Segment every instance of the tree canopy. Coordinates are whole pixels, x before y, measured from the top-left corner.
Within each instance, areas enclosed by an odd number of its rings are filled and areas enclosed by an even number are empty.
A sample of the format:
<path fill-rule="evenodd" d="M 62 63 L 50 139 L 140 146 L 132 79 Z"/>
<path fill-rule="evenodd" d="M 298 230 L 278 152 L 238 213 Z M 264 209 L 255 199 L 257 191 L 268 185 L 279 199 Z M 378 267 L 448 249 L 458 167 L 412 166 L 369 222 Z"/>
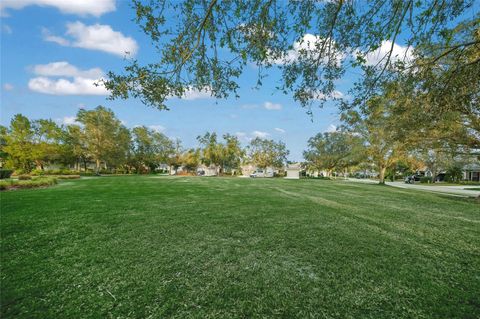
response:
<path fill-rule="evenodd" d="M 316 170 L 326 170 L 330 174 L 333 170 L 337 170 L 341 171 L 345 168 L 351 167 L 360 163 L 363 159 L 365 152 L 363 141 L 360 137 L 349 132 L 338 131 L 334 132 L 319 133 L 308 140 L 308 149 L 304 152 L 304 156 L 308 168 Z"/>
<path fill-rule="evenodd" d="M 248 152 L 252 163 L 260 168 L 266 168 L 270 167 L 277 168 L 281 168 L 286 163 L 289 152 L 286 148 L 286 145 L 280 141 L 276 142 L 273 140 L 263 139 L 258 137 L 250 141 L 248 148 Z"/>
<path fill-rule="evenodd" d="M 158 57 L 153 61 L 131 60 L 121 73 L 109 72 L 105 85 L 110 90 L 112 98 L 138 97 L 145 103 L 160 109 L 167 109 L 166 100 L 174 95 L 180 97 L 190 90 L 204 90 L 219 99 L 238 94 L 238 79 L 249 64 L 257 65 L 259 86 L 270 68 L 278 67 L 282 73 L 278 89 L 293 96 L 302 106 L 309 107 L 315 103 L 321 104 L 329 99 L 339 100 L 344 107 L 351 107 L 365 102 L 384 82 L 395 77 L 409 80 L 412 95 L 423 88 L 440 96 L 438 102 L 430 106 L 441 111 L 446 106 L 455 107 L 449 103 L 445 104 L 441 99 L 462 96 L 467 100 L 461 107 L 471 104 L 470 94 L 464 90 L 452 95 L 446 88 L 464 88 L 465 81 L 478 81 L 480 37 L 478 27 L 479 13 L 471 10 L 475 0 L 444 0 L 440 1 L 412 0 L 331 1 L 235 0 L 225 1 L 186 0 L 178 1 L 156 0 L 134 0 L 133 5 L 136 15 L 135 21 L 150 39 Z M 352 99 L 342 101 L 336 89 L 338 80 L 353 68 L 361 71 L 361 76 L 351 93 Z M 473 91 L 478 103 L 478 91 Z"/>

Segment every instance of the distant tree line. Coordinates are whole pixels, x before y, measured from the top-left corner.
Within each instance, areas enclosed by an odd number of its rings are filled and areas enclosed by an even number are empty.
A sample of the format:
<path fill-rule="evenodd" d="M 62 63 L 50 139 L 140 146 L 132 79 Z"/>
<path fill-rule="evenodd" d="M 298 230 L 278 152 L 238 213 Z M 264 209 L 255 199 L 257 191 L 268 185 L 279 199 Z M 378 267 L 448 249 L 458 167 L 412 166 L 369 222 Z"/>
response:
<path fill-rule="evenodd" d="M 183 148 L 179 139 L 172 139 L 162 133 L 145 126 L 138 126 L 128 130 L 111 110 L 102 106 L 91 110 L 80 110 L 77 114 L 75 124 L 61 125 L 50 119 L 31 120 L 19 113 L 12 118 L 9 127 L 0 126 L 0 161 L 3 168 L 10 168 L 26 174 L 34 170 L 43 171 L 53 166 L 82 171 L 121 173 L 151 173 L 163 169 L 170 169 L 176 172 L 181 166 L 185 172 L 195 173 L 200 165 L 215 169 L 217 174 L 239 172 L 242 164 L 251 164 L 260 168 L 273 167 L 281 168 L 286 163 L 288 152 L 284 143 L 266 139 L 255 138 L 244 148 L 236 135 L 224 134 L 221 140 L 214 131 L 197 137 L 199 146 L 195 148 Z"/>
<path fill-rule="evenodd" d="M 410 174 L 422 168 L 430 172 L 431 182 L 435 182 L 436 176 L 442 172 L 448 174 L 451 180 L 459 180 L 463 166 L 468 163 L 480 164 L 480 129 L 478 125 L 480 117 L 478 106 L 472 106 L 473 100 L 464 103 L 467 107 L 464 111 L 452 110 L 446 111 L 440 116 L 434 112 L 426 112 L 429 101 L 419 93 L 417 98 L 403 97 L 403 82 L 391 81 L 382 87 L 382 91 L 366 101 L 362 106 L 342 113 L 342 126 L 335 132 L 319 134 L 309 139 L 308 148 L 304 153 L 306 164 L 310 169 L 326 171 L 327 173 L 366 169 L 376 171 L 381 184 L 385 182 L 386 175 L 393 177 L 399 172 Z"/>

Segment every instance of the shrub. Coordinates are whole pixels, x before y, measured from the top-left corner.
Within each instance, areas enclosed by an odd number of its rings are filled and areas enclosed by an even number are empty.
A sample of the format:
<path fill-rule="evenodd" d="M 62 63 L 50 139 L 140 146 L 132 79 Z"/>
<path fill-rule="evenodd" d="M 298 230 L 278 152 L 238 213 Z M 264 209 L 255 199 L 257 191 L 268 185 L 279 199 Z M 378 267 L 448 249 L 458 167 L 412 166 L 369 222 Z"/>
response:
<path fill-rule="evenodd" d="M 39 177 L 39 178 L 27 180 L 8 180 L 0 181 L 0 190 L 31 188 L 44 187 L 53 185 L 57 184 L 57 179 L 52 177 Z"/>
<path fill-rule="evenodd" d="M 457 182 L 461 180 L 463 176 L 463 171 L 461 167 L 459 166 L 450 166 L 446 173 L 445 180 L 449 182 Z"/>
<path fill-rule="evenodd" d="M 464 180 L 466 181 L 459 181 L 459 184 L 464 185 L 480 185 L 480 182 L 472 181 L 468 181 Z"/>
<path fill-rule="evenodd" d="M 421 177 L 420 178 L 420 183 L 431 183 L 431 177 L 423 176 Z"/>
<path fill-rule="evenodd" d="M 60 176 L 56 176 L 56 178 L 61 179 L 76 179 L 80 178 L 80 175 L 58 175 Z"/>
<path fill-rule="evenodd" d="M 79 172 L 74 170 L 66 169 L 62 169 L 42 170 L 36 169 L 31 172 L 31 175 L 36 176 L 56 175 L 79 175 Z"/>
<path fill-rule="evenodd" d="M 30 175 L 35 176 L 40 176 L 45 175 L 45 171 L 40 169 L 35 169 L 31 171 L 30 174 Z"/>
<path fill-rule="evenodd" d="M 23 169 L 15 169 L 15 170 L 12 175 L 16 176 L 23 175 L 27 173 L 29 173 Z"/>
<path fill-rule="evenodd" d="M 32 179 L 31 176 L 27 175 L 19 175 L 18 178 L 18 180 L 30 180 Z"/>
<path fill-rule="evenodd" d="M 61 171 L 60 169 L 59 175 L 79 175 L 79 171 L 67 169 L 62 169 Z"/>
<path fill-rule="evenodd" d="M 3 179 L 10 178 L 13 172 L 13 170 L 9 169 L 0 169 L 0 179 Z"/>
<path fill-rule="evenodd" d="M 80 172 L 79 175 L 82 176 L 94 176 L 95 174 L 95 173 L 91 171 L 88 171 L 84 172 Z"/>
<path fill-rule="evenodd" d="M 10 184 L 11 186 L 11 181 L 9 180 L 1 180 L 0 183 L 0 190 L 5 190 L 7 189 Z"/>

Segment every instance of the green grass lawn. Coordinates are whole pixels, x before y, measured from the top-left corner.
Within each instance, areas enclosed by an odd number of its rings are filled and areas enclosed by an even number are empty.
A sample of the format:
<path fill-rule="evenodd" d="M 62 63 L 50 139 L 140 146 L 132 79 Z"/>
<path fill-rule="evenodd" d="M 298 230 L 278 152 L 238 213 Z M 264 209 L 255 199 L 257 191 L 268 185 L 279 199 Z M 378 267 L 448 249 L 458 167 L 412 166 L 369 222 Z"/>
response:
<path fill-rule="evenodd" d="M 395 318 L 480 318 L 480 205 L 476 201 L 392 187 L 339 181 L 219 178 L 127 177 L 92 178 L 64 181 L 50 188 L 1 192 L 1 318 L 8 318 Z"/>

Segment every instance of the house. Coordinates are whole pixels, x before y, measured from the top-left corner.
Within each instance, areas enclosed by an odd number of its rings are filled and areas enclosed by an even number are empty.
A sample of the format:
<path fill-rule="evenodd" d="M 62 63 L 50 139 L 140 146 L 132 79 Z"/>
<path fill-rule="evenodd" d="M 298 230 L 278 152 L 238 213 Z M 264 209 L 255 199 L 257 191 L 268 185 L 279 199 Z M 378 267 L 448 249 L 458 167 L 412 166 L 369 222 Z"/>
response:
<path fill-rule="evenodd" d="M 299 179 L 300 177 L 301 165 L 298 163 L 292 163 L 294 164 L 289 164 L 286 169 L 286 179 Z"/>
<path fill-rule="evenodd" d="M 251 177 L 254 173 L 258 177 L 274 177 L 274 175 L 279 172 L 278 171 L 271 167 L 267 167 L 266 169 L 263 169 L 251 164 L 241 165 L 242 175 L 241 177 Z"/>
<path fill-rule="evenodd" d="M 478 163 L 473 163 L 471 164 L 465 165 L 463 168 L 463 180 L 480 182 L 480 164 Z"/>
<path fill-rule="evenodd" d="M 218 174 L 218 168 L 212 165 L 208 166 L 204 165 L 200 165 L 197 169 L 197 175 L 200 176 L 217 176 Z"/>
<path fill-rule="evenodd" d="M 241 166 L 241 170 L 242 174 L 241 177 L 250 177 L 251 174 L 255 172 L 256 168 L 257 167 L 251 164 L 246 164 Z"/>

